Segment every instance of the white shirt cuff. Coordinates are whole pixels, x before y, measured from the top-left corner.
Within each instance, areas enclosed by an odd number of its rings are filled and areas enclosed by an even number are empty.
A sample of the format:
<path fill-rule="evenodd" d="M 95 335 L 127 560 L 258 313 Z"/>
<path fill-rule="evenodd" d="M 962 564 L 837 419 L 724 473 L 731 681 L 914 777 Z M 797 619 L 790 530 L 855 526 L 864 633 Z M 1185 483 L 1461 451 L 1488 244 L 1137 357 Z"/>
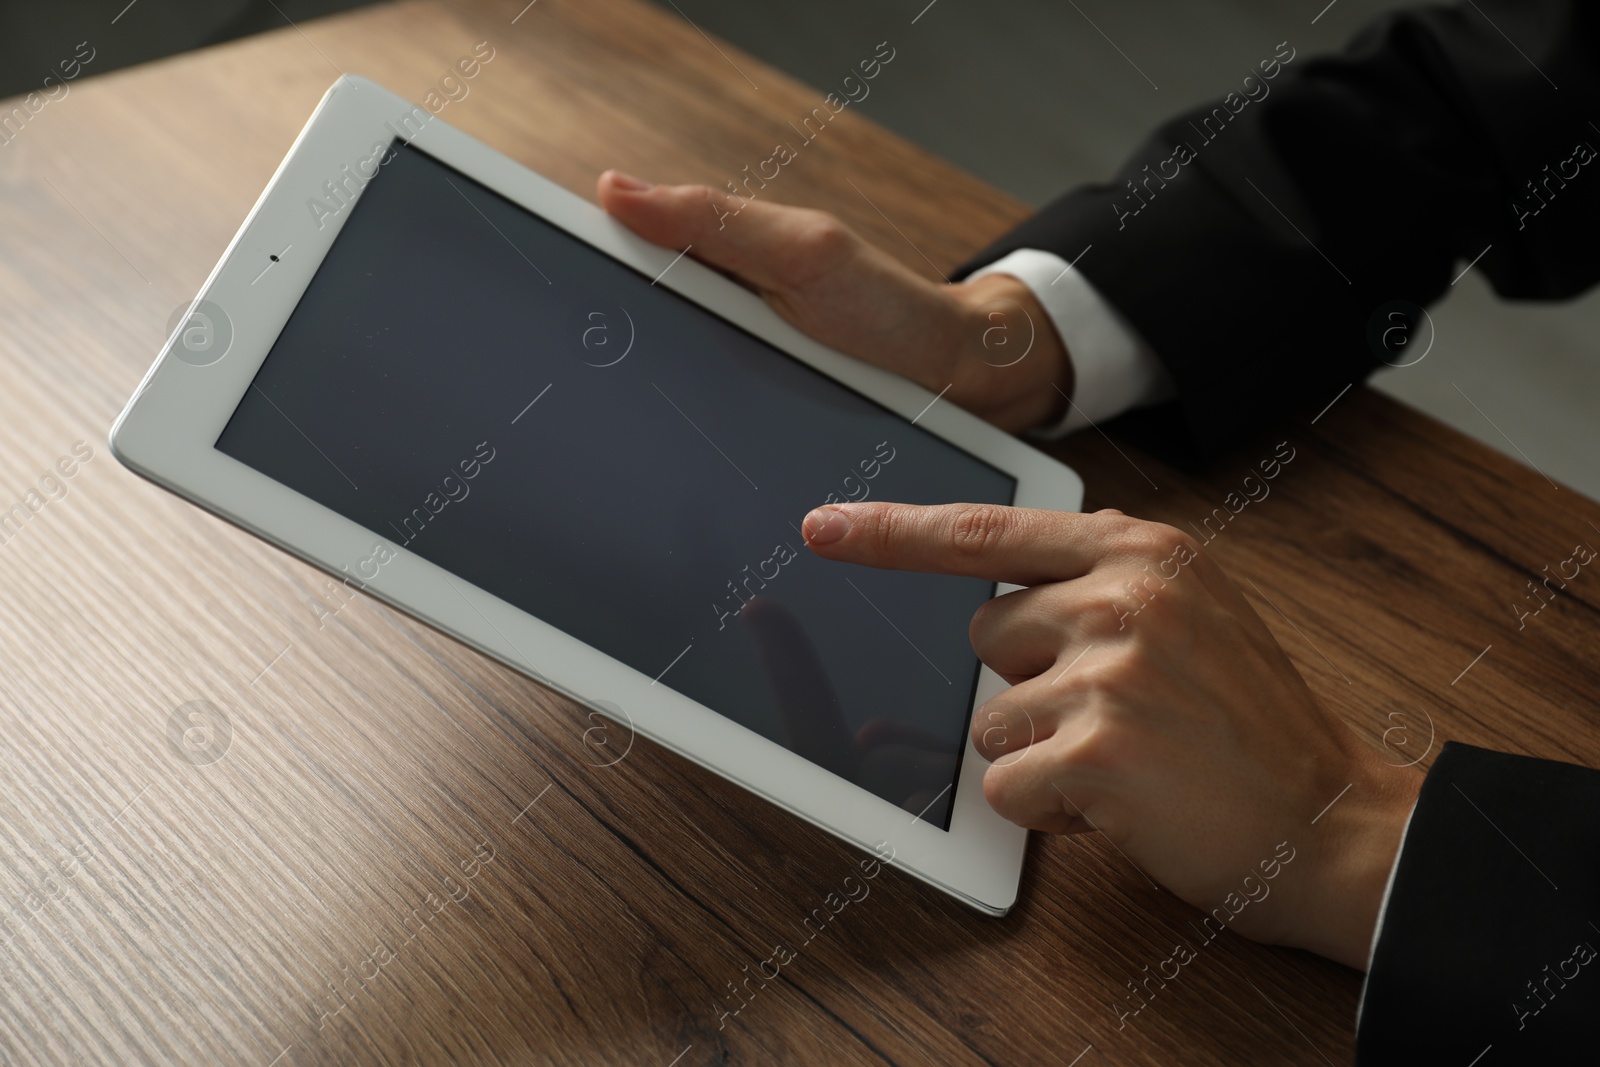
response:
<path fill-rule="evenodd" d="M 1050 252 L 1022 248 L 970 274 L 971 279 L 996 273 L 1011 275 L 1026 284 L 1046 310 L 1072 362 L 1076 383 L 1066 414 L 1054 425 L 1029 431 L 1032 437 L 1056 438 L 1131 410 L 1170 399 L 1177 392 L 1169 373 L 1143 338 L 1094 288 L 1076 268 Z"/>
<path fill-rule="evenodd" d="M 1364 975 L 1358 1005 L 1356 1020 L 1358 1029 L 1364 1008 L 1368 982 L 1378 943 L 1386 916 L 1387 907 L 1395 885 L 1400 859 L 1403 854 L 1411 823 L 1418 805 L 1414 804 L 1402 832 L 1402 836 L 1386 883 L 1368 952 L 1367 964 Z"/>

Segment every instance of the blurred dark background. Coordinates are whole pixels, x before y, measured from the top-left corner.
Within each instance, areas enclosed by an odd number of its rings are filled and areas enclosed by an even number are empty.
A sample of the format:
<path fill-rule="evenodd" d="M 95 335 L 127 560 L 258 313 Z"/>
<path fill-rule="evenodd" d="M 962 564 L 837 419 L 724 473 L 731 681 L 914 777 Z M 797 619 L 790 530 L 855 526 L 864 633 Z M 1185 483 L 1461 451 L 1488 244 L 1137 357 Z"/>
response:
<path fill-rule="evenodd" d="M 0 97 L 8 97 L 39 88 L 45 76 L 56 71 L 57 61 L 72 56 L 78 44 L 86 40 L 95 50 L 95 59 L 83 71 L 87 76 L 251 34 L 289 26 L 288 20 L 301 21 L 366 5 L 371 0 L 137 0 L 130 6 L 126 0 L 0 0 Z"/>
<path fill-rule="evenodd" d="M 1389 0 L 983 0 L 653 0 L 819 90 L 828 93 L 884 40 L 896 51 L 857 108 L 880 123 L 1035 206 L 1076 184 L 1101 179 L 1163 118 L 1194 102 L 1222 96 L 1285 40 L 1301 58 L 1336 49 L 1381 12 L 1407 5 Z M 1517 459 L 1515 448 L 1553 477 L 1600 499 L 1600 421 L 1593 418 L 1593 399 L 1600 393 L 1600 302 L 1597 293 L 1562 305 L 1504 304 L 1473 270 L 1433 310 L 1437 342 L 1425 361 L 1380 373 L 1373 384 Z M 362 0 L 134 0 L 0 0 L 0 97 L 28 92 L 86 38 L 97 52 L 83 76 L 96 77 L 126 65 L 363 6 Z M 707 45 L 706 64 L 729 62 Z M 538 22 L 530 17 L 517 30 L 536 34 Z"/>

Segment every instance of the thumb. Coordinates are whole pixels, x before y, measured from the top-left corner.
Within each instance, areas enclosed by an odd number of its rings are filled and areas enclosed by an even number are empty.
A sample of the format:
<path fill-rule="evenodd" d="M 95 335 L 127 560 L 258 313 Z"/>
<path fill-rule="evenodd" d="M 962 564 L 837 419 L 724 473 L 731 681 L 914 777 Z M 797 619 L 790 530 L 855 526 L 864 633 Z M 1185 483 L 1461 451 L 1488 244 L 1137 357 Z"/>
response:
<path fill-rule="evenodd" d="M 797 288 L 838 266 L 857 251 L 860 239 L 833 216 L 823 212 L 743 198 L 700 185 L 655 185 L 610 169 L 601 175 L 596 186 L 603 209 L 649 242 L 676 249 L 688 248 L 691 257 L 727 272 L 760 292 L 781 292 Z"/>

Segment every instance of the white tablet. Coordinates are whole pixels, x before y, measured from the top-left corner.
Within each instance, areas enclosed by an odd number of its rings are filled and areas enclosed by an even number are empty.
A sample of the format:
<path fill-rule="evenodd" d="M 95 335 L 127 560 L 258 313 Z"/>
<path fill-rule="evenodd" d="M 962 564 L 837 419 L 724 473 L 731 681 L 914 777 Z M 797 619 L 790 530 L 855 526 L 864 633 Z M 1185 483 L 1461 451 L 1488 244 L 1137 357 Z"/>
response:
<path fill-rule="evenodd" d="M 1076 510 L 1082 482 L 1066 467 L 913 384 L 824 348 L 788 326 L 757 297 L 677 250 L 648 245 L 597 208 L 365 79 L 343 78 L 327 93 L 112 431 L 111 450 L 134 471 L 691 759 L 731 781 L 991 914 L 1004 914 L 1015 900 L 1027 834 L 991 811 L 980 788 L 985 766 L 967 736 L 974 708 L 1005 685 L 976 659 L 967 639 L 970 616 L 997 589 L 981 580 L 862 568 L 813 556 L 797 531 L 807 509 L 830 500 L 979 501 Z"/>

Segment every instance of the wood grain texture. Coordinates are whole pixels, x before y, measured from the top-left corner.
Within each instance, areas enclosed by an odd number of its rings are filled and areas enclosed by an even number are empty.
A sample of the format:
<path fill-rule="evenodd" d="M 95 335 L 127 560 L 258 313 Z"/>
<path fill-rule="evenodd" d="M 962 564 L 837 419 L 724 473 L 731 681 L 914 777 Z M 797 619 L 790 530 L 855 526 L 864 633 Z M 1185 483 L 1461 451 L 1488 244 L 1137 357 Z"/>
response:
<path fill-rule="evenodd" d="M 695 1064 L 728 1062 L 1198 1064 L 1349 1062 L 1359 976 L 1335 964 L 1222 936 L 1121 1030 L 1113 1006 L 1196 918 L 1096 837 L 1034 840 L 1021 903 L 1007 920 L 984 919 L 894 871 L 807 941 L 802 921 L 857 868 L 857 853 L 649 743 L 599 739 L 582 709 L 369 599 L 336 600 L 320 574 L 139 480 L 106 453 L 105 431 L 337 70 L 366 74 L 416 99 L 479 40 L 497 55 L 442 117 L 585 196 L 609 165 L 664 181 L 723 182 L 767 155 L 821 96 L 636 0 L 485 1 L 386 6 L 75 84 L 0 152 L 0 506 L 22 501 L 26 514 L 0 551 L 0 1060 L 7 1062 Z M 1312 426 L 1312 411 L 1197 477 L 1091 431 L 1057 449 L 1088 480 L 1092 502 L 1176 523 L 1200 522 L 1281 439 L 1297 457 L 1211 544 L 1321 696 L 1369 737 L 1383 733 L 1391 710 L 1428 713 L 1439 736 L 1599 765 L 1596 595 L 1579 579 L 1521 632 L 1510 609 L 1527 580 L 1600 533 L 1596 506 L 1421 416 L 1357 387 Z M 1024 215 L 1022 206 L 846 111 L 784 171 L 771 197 L 831 209 L 930 278 Z M 167 733 L 176 709 L 198 699 L 231 734 L 224 756 L 201 766 L 179 759 Z M 799 953 L 736 1017 L 719 1014 L 777 942 Z M 93 455 L 56 483 L 40 481 L 80 440 Z"/>

